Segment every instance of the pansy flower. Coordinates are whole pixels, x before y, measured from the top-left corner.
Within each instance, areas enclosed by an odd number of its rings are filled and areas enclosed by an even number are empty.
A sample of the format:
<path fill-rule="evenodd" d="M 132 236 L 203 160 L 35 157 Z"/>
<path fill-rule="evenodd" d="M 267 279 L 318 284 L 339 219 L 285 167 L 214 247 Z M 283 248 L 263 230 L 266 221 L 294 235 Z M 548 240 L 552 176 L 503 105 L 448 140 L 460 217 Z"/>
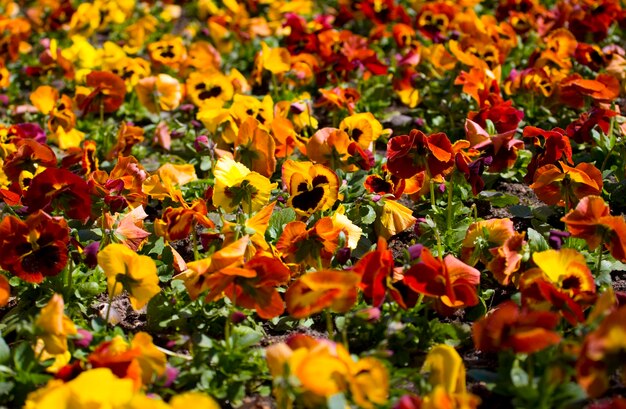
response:
<path fill-rule="evenodd" d="M 229 78 L 218 71 L 206 70 L 202 71 L 192 72 L 187 79 L 186 83 L 187 95 L 195 105 L 199 107 L 205 104 L 211 104 L 220 106 L 224 103 L 231 100 L 234 94 L 234 88 Z"/>
<path fill-rule="evenodd" d="M 41 209 L 46 211 L 57 210 L 61 210 L 70 218 L 84 221 L 88 220 L 91 214 L 91 199 L 89 186 L 82 178 L 65 169 L 49 168 L 44 171 L 33 178 L 27 191 L 23 199 L 23 203 L 29 208 L 29 211 L 36 211 Z"/>
<path fill-rule="evenodd" d="M 590 111 L 581 113 L 578 119 L 577 119 L 568 125 L 565 131 L 566 135 L 578 143 L 593 142 L 592 131 L 596 125 L 605 135 L 609 133 L 612 118 L 618 115 L 618 112 L 608 109 L 597 107 L 592 107 Z"/>
<path fill-rule="evenodd" d="M 321 96 L 317 102 L 315 107 L 327 107 L 337 109 L 346 109 L 351 114 L 353 115 L 356 104 L 360 99 L 361 96 L 357 90 L 352 88 L 341 88 L 337 87 L 329 90 L 323 89 L 319 89 Z"/>
<path fill-rule="evenodd" d="M 262 49 L 257 56 L 257 59 L 261 67 L 275 75 L 278 75 L 286 73 L 291 69 L 291 56 L 289 52 L 286 48 L 270 48 L 265 42 L 261 42 Z"/>
<path fill-rule="evenodd" d="M 156 65 L 164 65 L 175 70 L 179 69 L 187 57 L 187 51 L 181 37 L 169 35 L 164 35 L 161 40 L 150 43 L 147 48 L 150 57 Z"/>
<path fill-rule="evenodd" d="M 69 229 L 65 220 L 57 217 L 52 217 L 40 210 L 32 214 L 24 221 L 10 215 L 5 217 L 0 224 L 0 266 L 11 273 L 28 282 L 39 283 L 46 277 L 55 276 L 60 273 L 67 263 L 68 257 Z"/>
<path fill-rule="evenodd" d="M 51 141 L 55 143 L 62 149 L 79 146 L 84 137 L 84 133 L 75 128 L 76 124 L 76 115 L 74 112 L 74 102 L 69 96 L 65 95 L 58 96 L 58 91 L 52 87 L 46 86 L 40 86 L 30 97 L 31 101 L 43 114 L 49 114 L 49 118 L 47 122 L 48 128 L 51 133 L 47 136 Z"/>
<path fill-rule="evenodd" d="M 403 282 L 413 291 L 436 299 L 435 304 L 437 311 L 444 315 L 449 315 L 456 309 L 476 305 L 479 301 L 476 287 L 480 282 L 480 272 L 474 268 L 457 259 L 453 255 L 448 255 L 444 258 L 435 258 L 428 248 L 423 248 L 421 255 L 421 261 L 404 271 Z"/>
<path fill-rule="evenodd" d="M 276 287 L 287 283 L 291 275 L 291 271 L 284 264 L 269 253 L 258 252 L 241 267 L 227 267 L 207 275 L 204 285 L 210 289 L 205 299 L 206 302 L 216 301 L 225 295 L 236 305 L 240 307 L 255 310 L 262 319 L 270 319 L 280 315 L 285 311 L 284 303 Z"/>
<path fill-rule="evenodd" d="M 573 249 L 565 248 L 558 250 L 550 250 L 534 253 L 532 258 L 537 267 L 526 271 L 522 274 L 519 284 L 523 305 L 528 305 L 537 308 L 547 310 L 554 308 L 560 311 L 567 320 L 573 325 L 584 320 L 582 308 L 594 301 L 596 290 L 595 282 L 583 255 Z"/>
<path fill-rule="evenodd" d="M 290 159 L 282 165 L 282 181 L 290 195 L 287 204 L 295 210 L 298 215 L 303 216 L 309 216 L 319 210 L 328 210 L 333 206 L 338 198 L 339 180 L 335 172 L 323 165 L 310 162 L 297 162 Z"/>
<path fill-rule="evenodd" d="M 360 279 L 360 286 L 366 299 L 371 301 L 371 304 L 375 307 L 380 307 L 384 301 L 387 292 L 391 295 L 394 300 L 403 308 L 414 304 L 417 299 L 417 293 L 409 291 L 401 291 L 402 284 L 399 280 L 402 276 L 395 273 L 394 268 L 394 258 L 392 252 L 387 247 L 387 241 L 383 238 L 379 238 L 376 250 L 371 251 L 367 253 L 356 263 L 351 271 L 359 275 Z"/>
<path fill-rule="evenodd" d="M 136 391 L 139 390 L 142 386 L 151 384 L 154 380 L 156 376 L 160 376 L 164 374 L 166 370 L 166 355 L 153 344 L 151 336 L 144 332 L 138 332 L 129 343 L 119 336 L 117 336 L 110 340 L 102 342 L 95 349 L 87 358 L 93 368 L 108 368 L 119 378 L 132 380 Z"/>
<path fill-rule="evenodd" d="M 341 169 L 351 173 L 361 168 L 368 170 L 373 164 L 373 154 L 368 150 L 363 148 L 356 142 L 352 141 L 347 133 L 339 129 L 333 128 L 322 128 L 315 133 L 309 140 L 306 146 L 306 155 L 315 162 L 329 167 L 333 169 Z"/>
<path fill-rule="evenodd" d="M 272 176 L 276 169 L 276 155 L 275 157 L 276 144 L 275 140 L 265 128 L 261 125 L 259 121 L 252 117 L 247 117 L 240 125 L 234 145 L 234 158 L 250 169 L 268 178 Z"/>
<path fill-rule="evenodd" d="M 516 353 L 522 353 L 531 354 L 556 344 L 560 343 L 561 337 L 555 330 L 559 322 L 559 315 L 545 311 L 532 311 L 526 308 L 520 308 L 512 301 L 505 301 L 479 321 L 473 324 L 472 335 L 476 349 L 485 352 L 497 352 L 509 349 Z"/>
<path fill-rule="evenodd" d="M 623 324 L 626 320 L 626 306 L 622 306 L 609 314 L 601 323 L 598 328 L 591 332 L 586 336 L 576 364 L 576 376 L 579 384 L 593 398 L 599 397 L 609 389 L 611 374 L 618 370 L 621 374 L 621 381 L 625 382 L 626 373 L 622 357 L 626 351 L 626 329 Z"/>
<path fill-rule="evenodd" d="M 110 72 L 102 71 L 92 71 L 86 78 L 86 84 L 88 88 L 82 87 L 78 87 L 76 97 L 78 107 L 85 113 L 96 112 L 109 113 L 114 112 L 123 104 L 126 91 L 126 87 L 123 79 L 117 75 Z"/>
<path fill-rule="evenodd" d="M 555 165 L 551 164 L 546 165 L 537 169 L 533 182 L 530 186 L 534 191 L 539 199 L 549 205 L 556 205 L 565 206 L 569 209 L 575 206 L 581 198 L 590 195 L 597 195 L 601 193 L 603 184 L 601 172 L 593 165 L 589 163 L 580 163 L 575 167 L 568 166 L 563 162 L 559 162 L 561 169 Z"/>
<path fill-rule="evenodd" d="M 141 204 L 147 204 L 147 194 L 142 191 L 142 184 L 149 175 L 139 162 L 132 156 L 125 157 L 119 156 L 114 167 L 111 171 L 110 174 L 103 170 L 98 170 L 91 173 L 88 177 L 88 185 L 92 194 L 103 198 L 105 203 L 113 210 L 121 211 L 127 205 L 134 208 Z"/>
<path fill-rule="evenodd" d="M 177 79 L 166 74 L 158 74 L 160 75 L 147 77 L 139 80 L 135 87 L 135 91 L 142 105 L 146 107 L 149 111 L 154 113 L 162 111 L 171 111 L 177 108 L 180 104 L 183 97 L 184 89 Z"/>
<path fill-rule="evenodd" d="M 77 334 L 76 327 L 70 318 L 64 314 L 64 301 L 62 296 L 58 294 L 54 294 L 48 303 L 42 309 L 37 319 L 35 324 L 38 330 L 40 336 L 43 341 L 46 352 L 53 355 L 62 354 L 68 351 L 67 338 Z"/>
<path fill-rule="evenodd" d="M 249 241 L 248 236 L 245 236 L 235 242 L 223 247 L 207 258 L 187 263 L 187 270 L 175 276 L 174 279 L 182 280 L 192 300 L 197 299 L 203 292 L 212 290 L 215 283 L 210 282 L 211 278 L 225 268 L 241 268 L 244 264 L 244 257 Z M 212 294 L 211 300 L 220 293 Z M 251 273 L 256 275 L 256 272 Z"/>
<path fill-rule="evenodd" d="M 115 243 L 107 245 L 103 250 L 99 251 L 97 257 L 99 266 L 103 269 L 107 278 L 108 293 L 110 298 L 121 294 L 124 289 L 128 292 L 131 304 L 134 310 L 138 310 L 144 307 L 150 299 L 160 292 L 159 281 L 155 263 L 149 256 L 139 255 L 133 250 L 122 244 Z"/>
<path fill-rule="evenodd" d="M 617 78 L 608 74 L 599 74 L 594 80 L 588 79 L 584 79 L 578 74 L 573 74 L 559 82 L 559 100 L 563 103 L 573 108 L 583 108 L 585 101 L 585 97 L 588 97 L 595 102 L 606 103 L 612 102 L 619 96 L 620 90 L 620 84 Z"/>
<path fill-rule="evenodd" d="M 532 126 L 526 126 L 523 131 L 523 138 L 530 142 L 534 150 L 532 159 L 528 166 L 528 171 L 525 177 L 525 181 L 529 182 L 533 180 L 537 169 L 545 165 L 554 164 L 559 160 L 563 160 L 569 164 L 573 164 L 571 143 L 569 138 L 561 128 L 555 128 L 550 131 L 546 131 L 540 128 Z"/>
<path fill-rule="evenodd" d="M 4 158 L 3 171 L 9 180 L 14 182 L 17 181 L 21 173 L 25 171 L 34 175 L 43 169 L 56 167 L 57 163 L 57 158 L 53 150 L 45 144 L 40 143 L 33 139 L 19 139 L 14 141 L 13 146 L 17 149 Z"/>
<path fill-rule="evenodd" d="M 181 207 L 167 207 L 160 218 L 154 221 L 154 230 L 156 235 L 164 238 L 166 242 L 187 239 L 195 226 L 199 224 L 205 227 L 210 228 L 215 227 L 213 222 L 207 216 L 207 207 L 206 202 L 202 199 L 195 199 L 190 206 L 183 202 Z"/>
<path fill-rule="evenodd" d="M 367 177 L 364 183 L 366 190 L 373 194 L 386 195 L 390 195 L 396 200 L 400 198 L 405 189 L 407 179 L 403 179 L 393 175 L 388 170 L 385 163 L 382 167 L 380 174 L 372 174 Z"/>
<path fill-rule="evenodd" d="M 351 115 L 343 119 L 338 128 L 347 133 L 350 139 L 358 143 L 361 148 L 371 150 L 375 141 L 382 135 L 383 131 L 382 125 L 380 123 L 370 112 L 365 112 Z"/>
<path fill-rule="evenodd" d="M 417 220 L 413 215 L 412 210 L 398 202 L 394 200 L 386 199 L 382 199 L 382 206 L 377 206 L 376 208 L 377 218 L 374 226 L 376 233 L 386 239 L 387 239 L 409 228 L 415 224 Z"/>
<path fill-rule="evenodd" d="M 107 231 L 111 231 L 114 238 L 131 249 L 136 251 L 142 247 L 150 233 L 145 230 L 143 220 L 149 216 L 144 210 L 141 205 L 124 215 L 104 213 L 103 218 L 103 228 Z"/>
<path fill-rule="evenodd" d="M 109 64 L 103 64 L 103 68 L 105 68 L 112 73 L 117 75 L 123 79 L 125 83 L 127 92 L 131 92 L 140 80 L 151 75 L 150 62 L 142 58 L 133 58 L 124 56 L 124 57 L 113 63 Z"/>
<path fill-rule="evenodd" d="M 297 318 L 304 318 L 328 308 L 332 311 L 339 313 L 346 312 L 353 306 L 357 299 L 359 276 L 353 272 L 336 270 L 321 270 L 310 272 L 303 275 L 290 285 L 285 295 L 285 299 L 287 306 L 287 310 L 292 317 Z"/>
<path fill-rule="evenodd" d="M 441 344 L 434 346 L 428 353 L 420 372 L 428 374 L 428 381 L 433 389 L 426 395 L 422 397 L 411 395 L 405 395 L 394 409 L 413 409 L 413 404 L 417 403 L 417 408 L 453 408 L 474 409 L 478 408 L 481 402 L 479 397 L 467 392 L 465 366 L 461 357 L 452 346 Z"/>
<path fill-rule="evenodd" d="M 471 148 L 482 152 L 482 157 L 492 157 L 489 167 L 489 172 L 499 172 L 513 167 L 517 159 L 519 149 L 523 148 L 524 144 L 521 140 L 515 138 L 516 129 L 499 134 L 491 135 L 480 125 L 470 119 L 466 119 L 465 126 L 466 138 L 470 143 Z"/>
<path fill-rule="evenodd" d="M 583 198 L 578 204 L 575 209 L 573 209 L 561 219 L 565 224 L 572 237 L 581 238 L 585 240 L 590 250 L 595 250 L 598 246 L 602 245 L 609 250 L 612 256 L 618 260 L 622 261 L 626 261 L 626 222 L 622 216 L 611 216 L 609 207 L 601 197 L 591 195 Z"/>
<path fill-rule="evenodd" d="M 461 259 L 473 266 L 480 260 L 502 285 L 507 285 L 518 280 L 515 274 L 519 269 L 523 257 L 522 248 L 525 244 L 524 235 L 515 231 L 512 220 L 508 219 L 494 219 L 476 222 L 470 225 L 462 244 Z"/>
<path fill-rule="evenodd" d="M 129 156 L 134 145 L 141 143 L 144 139 L 144 129 L 140 127 L 134 126 L 124 122 L 122 122 L 116 137 L 116 143 L 107 154 L 106 158 L 110 160 L 119 156 Z"/>
<path fill-rule="evenodd" d="M 391 173 L 401 178 L 409 178 L 421 171 L 425 171 L 432 179 L 446 173 L 453 167 L 454 163 L 452 144 L 448 138 L 444 133 L 438 133 L 427 136 L 423 132 L 414 129 L 407 135 L 396 136 L 390 139 L 387 146 L 387 167 Z"/>
<path fill-rule="evenodd" d="M 329 217 L 325 217 L 318 220 L 313 227 L 307 229 L 307 225 L 303 222 L 299 221 L 294 221 L 286 224 L 276 244 L 276 248 L 288 263 L 305 263 L 311 266 L 317 266 L 319 270 L 323 266 L 328 266 L 339 245 L 339 236 L 342 231 L 347 238 L 350 233 L 343 223 L 335 223 L 333 219 Z"/>
<path fill-rule="evenodd" d="M 249 214 L 257 211 L 270 202 L 269 201 L 271 190 L 276 187 L 276 183 L 271 183 L 268 178 L 256 172 L 251 171 L 244 165 L 226 156 L 219 159 L 215 166 L 215 185 L 213 195 L 213 203 L 216 207 L 220 207 L 227 211 L 231 211 L 241 205 L 245 212 Z"/>
<path fill-rule="evenodd" d="M 274 394 L 278 402 L 283 402 L 287 408 L 294 404 L 292 395 L 290 391 L 295 390 L 298 394 L 297 404 L 307 408 L 315 408 L 325 403 L 327 399 L 334 395 L 350 392 L 349 396 L 358 407 L 371 409 L 386 402 L 389 388 L 389 375 L 383 364 L 375 358 L 368 357 L 355 361 L 350 355 L 343 345 L 326 340 L 317 340 L 306 335 L 294 335 L 285 342 L 274 344 L 266 349 L 267 363 L 274 381 Z"/>

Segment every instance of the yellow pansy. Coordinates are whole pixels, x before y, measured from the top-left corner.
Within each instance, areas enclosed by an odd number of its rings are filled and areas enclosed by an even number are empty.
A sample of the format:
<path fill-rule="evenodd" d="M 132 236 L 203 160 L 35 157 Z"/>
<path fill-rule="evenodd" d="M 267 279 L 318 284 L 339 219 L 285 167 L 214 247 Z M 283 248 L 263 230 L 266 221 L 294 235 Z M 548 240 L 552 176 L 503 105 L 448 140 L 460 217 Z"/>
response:
<path fill-rule="evenodd" d="M 160 292 L 159 281 L 154 261 L 148 256 L 139 255 L 134 251 L 122 244 L 114 243 L 109 245 L 99 252 L 97 257 L 98 263 L 105 273 L 107 280 L 109 296 L 112 297 L 119 295 L 124 290 L 128 291 L 131 304 L 135 310 L 141 309 L 155 295 Z"/>
<path fill-rule="evenodd" d="M 40 336 L 44 343 L 45 351 L 53 355 L 63 354 L 68 351 L 67 340 L 68 336 L 77 334 L 77 330 L 71 319 L 64 314 L 64 301 L 62 295 L 55 294 L 48 303 L 41 311 L 36 323 L 37 328 L 41 331 Z"/>
<path fill-rule="evenodd" d="M 258 211 L 265 205 L 269 203 L 270 194 L 272 189 L 276 188 L 277 184 L 272 182 L 266 177 L 256 172 L 252 172 L 245 166 L 228 157 L 222 157 L 217 161 L 214 172 L 215 176 L 215 185 L 213 197 L 213 202 L 216 207 L 220 207 L 229 212 L 241 205 L 244 211 L 249 214 Z"/>

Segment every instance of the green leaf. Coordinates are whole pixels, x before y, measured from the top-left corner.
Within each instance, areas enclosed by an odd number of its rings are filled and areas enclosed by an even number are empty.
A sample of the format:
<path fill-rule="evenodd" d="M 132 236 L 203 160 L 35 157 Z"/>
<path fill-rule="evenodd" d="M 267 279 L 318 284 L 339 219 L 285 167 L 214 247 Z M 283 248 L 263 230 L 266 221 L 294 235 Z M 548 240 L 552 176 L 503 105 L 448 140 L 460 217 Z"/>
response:
<path fill-rule="evenodd" d="M 296 220 L 296 212 L 291 208 L 285 208 L 278 211 L 276 211 L 271 215 L 268 228 L 266 231 L 266 235 L 269 240 L 275 240 L 279 237 L 283 230 L 285 225 L 290 222 Z"/>
<path fill-rule="evenodd" d="M 263 338 L 263 334 L 249 327 L 243 326 L 236 326 L 233 331 L 233 340 L 235 345 L 240 348 L 245 348 L 250 347 L 257 344 Z"/>
<path fill-rule="evenodd" d="M 361 206 L 359 210 L 359 215 L 360 219 L 358 220 L 358 224 L 367 225 L 372 224 L 376 219 L 376 213 L 373 207 L 368 205 L 364 205 L 366 206 Z"/>
<path fill-rule="evenodd" d="M 500 208 L 505 207 L 511 205 L 517 205 L 519 202 L 519 198 L 516 196 L 500 192 L 492 191 L 482 191 L 478 196 L 479 198 L 490 202 L 492 206 Z"/>
<path fill-rule="evenodd" d="M 8 345 L 6 343 L 2 336 L 0 336 L 0 364 L 2 364 L 6 362 L 10 359 L 10 349 Z"/>
<path fill-rule="evenodd" d="M 539 251 L 544 251 L 550 249 L 549 245 L 543 235 L 529 227 L 527 231 L 528 237 L 529 246 L 532 252 Z"/>
<path fill-rule="evenodd" d="M 515 387 L 524 387 L 528 385 L 529 379 L 528 374 L 520 367 L 519 367 L 517 361 L 515 365 L 512 369 L 510 373 L 511 381 Z"/>
<path fill-rule="evenodd" d="M 513 205 L 508 208 L 508 209 L 514 217 L 521 218 L 532 218 L 533 214 L 531 209 L 529 206 L 523 205 Z"/>

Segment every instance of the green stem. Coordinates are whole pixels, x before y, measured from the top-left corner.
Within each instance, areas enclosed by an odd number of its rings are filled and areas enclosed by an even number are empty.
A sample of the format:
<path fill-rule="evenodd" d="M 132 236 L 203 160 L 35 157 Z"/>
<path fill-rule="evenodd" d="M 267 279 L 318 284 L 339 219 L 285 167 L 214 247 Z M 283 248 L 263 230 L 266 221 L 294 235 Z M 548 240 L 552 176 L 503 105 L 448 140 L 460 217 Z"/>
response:
<path fill-rule="evenodd" d="M 453 222 L 452 205 L 453 193 L 453 188 L 451 180 L 449 180 L 447 188 L 448 192 L 447 213 L 447 231 L 451 231 Z"/>
<path fill-rule="evenodd" d="M 72 284 L 72 277 L 73 269 L 71 255 L 68 259 L 68 261 L 63 273 L 63 281 L 64 287 L 63 292 L 65 301 L 67 302 L 71 296 Z"/>
<path fill-rule="evenodd" d="M 602 172 L 604 171 L 607 164 L 608 160 L 612 153 L 614 149 L 616 144 L 614 143 L 607 153 L 602 163 L 600 170 Z M 610 123 L 610 127 L 609 132 L 607 135 L 607 139 L 610 144 L 610 141 L 613 136 L 614 130 L 615 116 L 611 118 Z"/>
<path fill-rule="evenodd" d="M 431 206 L 434 210 L 436 207 L 435 195 L 434 188 L 434 180 L 432 179 L 431 178 L 429 182 L 430 184 L 430 196 Z"/>
<path fill-rule="evenodd" d="M 603 246 L 601 243 L 596 250 L 596 255 L 597 259 L 596 262 L 596 266 L 595 271 L 596 269 L 596 276 L 598 276 L 600 274 L 602 258 L 603 256 Z"/>
<path fill-rule="evenodd" d="M 348 316 L 344 314 L 344 321 L 343 326 L 341 330 L 342 342 L 345 348 L 349 351 L 349 344 L 347 328 L 348 328 Z"/>
<path fill-rule="evenodd" d="M 198 247 L 198 241 L 196 227 L 196 223 L 192 223 L 192 232 L 191 232 L 193 251 L 194 257 L 194 261 L 196 261 L 200 259 L 200 257 Z"/>
<path fill-rule="evenodd" d="M 226 319 L 224 331 L 226 349 L 230 351 L 231 341 L 231 327 L 232 323 L 231 318 L 231 314 L 230 311 Z"/>
<path fill-rule="evenodd" d="M 332 321 L 332 317 L 331 313 L 329 309 L 325 309 L 326 322 L 327 330 L 329 340 L 333 341 L 334 335 L 334 326 Z"/>
<path fill-rule="evenodd" d="M 443 264 L 443 251 L 441 237 L 438 231 L 438 229 L 435 229 L 435 234 L 437 242 L 438 257 L 441 263 L 442 262 Z"/>

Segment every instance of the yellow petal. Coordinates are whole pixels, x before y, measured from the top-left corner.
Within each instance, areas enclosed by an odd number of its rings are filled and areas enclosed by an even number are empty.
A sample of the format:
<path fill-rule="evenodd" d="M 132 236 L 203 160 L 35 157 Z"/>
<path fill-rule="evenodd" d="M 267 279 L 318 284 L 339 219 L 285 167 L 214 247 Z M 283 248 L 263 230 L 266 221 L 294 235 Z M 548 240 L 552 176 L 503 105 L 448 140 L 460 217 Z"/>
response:
<path fill-rule="evenodd" d="M 38 87 L 30 96 L 30 100 L 37 109 L 42 113 L 47 115 L 51 112 L 54 107 L 59 96 L 58 90 L 50 86 L 44 85 Z"/>

